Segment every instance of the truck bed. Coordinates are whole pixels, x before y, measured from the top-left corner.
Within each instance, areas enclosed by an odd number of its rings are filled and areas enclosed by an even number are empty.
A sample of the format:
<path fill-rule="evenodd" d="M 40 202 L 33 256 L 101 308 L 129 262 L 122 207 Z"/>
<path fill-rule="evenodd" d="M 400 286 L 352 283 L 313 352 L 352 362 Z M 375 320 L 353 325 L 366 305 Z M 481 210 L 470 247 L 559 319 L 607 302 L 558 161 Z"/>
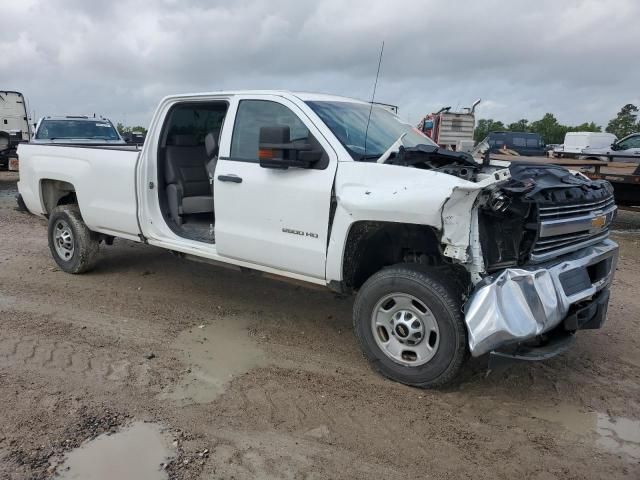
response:
<path fill-rule="evenodd" d="M 137 216 L 136 179 L 136 166 L 140 151 L 135 147 L 127 145 L 82 145 L 44 144 L 28 143 L 19 145 L 20 175 L 19 190 L 27 207 L 31 212 L 42 215 L 50 214 L 51 206 L 47 204 L 51 188 L 59 189 L 71 184 L 77 197 L 83 219 L 91 230 L 111 235 L 137 240 L 140 233 Z"/>

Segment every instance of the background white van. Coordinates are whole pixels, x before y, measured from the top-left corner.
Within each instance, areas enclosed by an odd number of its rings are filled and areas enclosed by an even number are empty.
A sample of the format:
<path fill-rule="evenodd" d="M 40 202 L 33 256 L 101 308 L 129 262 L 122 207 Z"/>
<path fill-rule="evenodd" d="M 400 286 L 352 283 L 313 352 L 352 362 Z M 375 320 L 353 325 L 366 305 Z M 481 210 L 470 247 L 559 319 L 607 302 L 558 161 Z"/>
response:
<path fill-rule="evenodd" d="M 598 148 L 608 148 L 618 139 L 614 134 L 602 132 L 568 132 L 565 136 L 563 147 L 555 152 L 566 158 L 572 158 L 577 157 L 583 154 L 583 149 Z"/>

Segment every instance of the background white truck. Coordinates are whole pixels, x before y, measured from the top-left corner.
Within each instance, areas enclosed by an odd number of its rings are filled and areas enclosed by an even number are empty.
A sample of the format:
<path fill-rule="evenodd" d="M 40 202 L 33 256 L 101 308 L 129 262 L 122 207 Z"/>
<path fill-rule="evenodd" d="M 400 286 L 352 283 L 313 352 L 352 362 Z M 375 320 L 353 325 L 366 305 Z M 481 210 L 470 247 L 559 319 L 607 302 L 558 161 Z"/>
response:
<path fill-rule="evenodd" d="M 584 158 L 583 151 L 586 149 L 599 149 L 608 148 L 616 142 L 617 138 L 614 134 L 603 132 L 566 132 L 563 145 L 554 150 L 554 155 L 563 158 Z"/>
<path fill-rule="evenodd" d="M 20 192 L 30 212 L 48 217 L 50 252 L 63 271 L 82 274 L 94 265 L 101 244 L 109 244 L 117 237 L 159 246 L 185 257 L 227 264 L 326 286 L 343 294 L 357 293 L 352 320 L 362 350 L 376 370 L 397 381 L 416 386 L 437 386 L 453 380 L 469 354 L 528 360 L 546 358 L 567 348 L 580 328 L 599 328 L 605 320 L 609 291 L 617 257 L 617 245 L 607 237 L 616 208 L 608 181 L 592 181 L 557 166 L 479 162 L 466 153 L 447 151 L 385 109 L 344 97 L 274 91 L 243 91 L 171 96 L 163 99 L 155 113 L 142 152 L 124 146 L 20 145 Z"/>
<path fill-rule="evenodd" d="M 12 91 L 0 91 L 0 169 L 6 169 L 12 167 L 16 157 L 16 150 L 19 143 L 30 141 L 30 129 L 28 117 L 26 101 L 24 97 L 20 92 Z"/>

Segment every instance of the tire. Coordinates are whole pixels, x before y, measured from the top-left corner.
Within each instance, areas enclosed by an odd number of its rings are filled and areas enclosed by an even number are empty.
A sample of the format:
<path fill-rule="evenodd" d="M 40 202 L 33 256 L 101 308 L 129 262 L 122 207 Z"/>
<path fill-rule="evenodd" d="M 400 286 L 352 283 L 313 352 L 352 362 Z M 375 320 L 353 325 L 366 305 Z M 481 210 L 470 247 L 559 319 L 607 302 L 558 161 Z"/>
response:
<path fill-rule="evenodd" d="M 386 268 L 372 275 L 361 288 L 355 300 L 353 317 L 355 333 L 364 355 L 374 370 L 388 378 L 407 385 L 425 388 L 442 386 L 451 382 L 460 372 L 469 354 L 466 328 L 461 309 L 462 300 L 451 280 L 444 276 L 442 271 L 431 271 L 415 265 L 404 264 Z M 414 328 L 417 324 L 412 318 L 419 320 L 422 330 Z M 407 333 L 409 328 L 412 333 L 404 339 L 400 337 Z M 399 345 L 401 355 L 393 355 Z M 406 342 L 417 342 L 414 346 Z"/>
<path fill-rule="evenodd" d="M 49 217 L 48 236 L 49 248 L 54 259 L 60 268 L 67 273 L 77 274 L 84 273 L 91 270 L 97 262 L 99 250 L 99 243 L 97 234 L 89 230 L 83 221 L 78 205 L 62 205 L 55 208 Z"/>

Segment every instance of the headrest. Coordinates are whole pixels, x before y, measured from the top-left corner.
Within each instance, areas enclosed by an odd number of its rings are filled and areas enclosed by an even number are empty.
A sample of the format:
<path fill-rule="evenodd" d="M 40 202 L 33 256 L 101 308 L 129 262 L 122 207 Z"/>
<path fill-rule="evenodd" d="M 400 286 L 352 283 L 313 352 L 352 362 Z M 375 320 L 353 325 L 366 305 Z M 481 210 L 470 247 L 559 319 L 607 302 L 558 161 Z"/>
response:
<path fill-rule="evenodd" d="M 210 132 L 205 137 L 205 146 L 207 157 L 210 159 L 218 154 L 218 147 L 217 134 Z"/>
<path fill-rule="evenodd" d="M 196 135 L 184 134 L 175 134 L 169 139 L 171 140 L 170 144 L 176 146 L 194 146 L 198 145 Z"/>

